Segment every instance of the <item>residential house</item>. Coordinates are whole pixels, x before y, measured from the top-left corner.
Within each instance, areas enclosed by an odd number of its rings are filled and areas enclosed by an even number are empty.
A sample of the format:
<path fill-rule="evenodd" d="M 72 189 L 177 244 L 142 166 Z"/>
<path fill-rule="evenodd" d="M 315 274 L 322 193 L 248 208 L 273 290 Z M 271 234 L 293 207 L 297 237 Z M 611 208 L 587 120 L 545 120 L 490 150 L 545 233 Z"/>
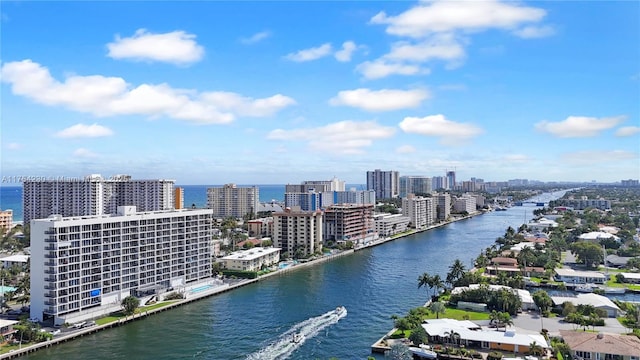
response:
<path fill-rule="evenodd" d="M 604 284 L 606 280 L 606 276 L 600 272 L 590 271 L 581 271 L 565 268 L 559 268 L 555 270 L 555 277 L 556 281 L 564 282 L 570 284 L 583 284 L 587 283 L 600 284 Z"/>
<path fill-rule="evenodd" d="M 592 293 L 582 293 L 572 296 L 551 296 L 554 306 L 560 308 L 565 302 L 569 302 L 576 306 L 581 305 L 590 305 L 598 309 L 604 309 L 607 313 L 608 317 L 617 317 L 621 310 L 619 307 L 608 298 L 604 296 Z"/>
<path fill-rule="evenodd" d="M 575 331 L 563 330 L 559 330 L 562 337 L 571 350 L 571 355 L 573 359 L 580 358 L 587 360 L 640 360 L 640 340 L 636 336 L 606 333 L 596 333 Z"/>

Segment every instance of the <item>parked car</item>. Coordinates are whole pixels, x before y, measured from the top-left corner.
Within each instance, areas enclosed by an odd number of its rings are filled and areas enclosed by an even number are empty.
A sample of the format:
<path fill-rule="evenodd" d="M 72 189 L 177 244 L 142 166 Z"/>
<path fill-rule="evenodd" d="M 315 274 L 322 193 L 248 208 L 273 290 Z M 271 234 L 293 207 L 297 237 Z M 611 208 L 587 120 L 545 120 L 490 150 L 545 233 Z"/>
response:
<path fill-rule="evenodd" d="M 72 325 L 71 327 L 77 329 L 79 329 L 85 326 L 86 322 L 82 321 L 84 322 L 80 322 Z"/>
<path fill-rule="evenodd" d="M 95 321 L 89 321 L 87 322 L 81 327 L 85 328 L 97 325 Z"/>
<path fill-rule="evenodd" d="M 61 332 L 61 330 L 59 329 L 55 329 L 51 330 L 48 332 L 55 336 L 56 335 L 60 334 Z"/>
<path fill-rule="evenodd" d="M 38 323 L 40 322 L 39 319 L 35 318 L 29 318 L 28 321 L 34 323 Z"/>
<path fill-rule="evenodd" d="M 19 315 L 23 313 L 21 311 L 16 309 L 12 309 L 7 312 L 8 315 Z"/>

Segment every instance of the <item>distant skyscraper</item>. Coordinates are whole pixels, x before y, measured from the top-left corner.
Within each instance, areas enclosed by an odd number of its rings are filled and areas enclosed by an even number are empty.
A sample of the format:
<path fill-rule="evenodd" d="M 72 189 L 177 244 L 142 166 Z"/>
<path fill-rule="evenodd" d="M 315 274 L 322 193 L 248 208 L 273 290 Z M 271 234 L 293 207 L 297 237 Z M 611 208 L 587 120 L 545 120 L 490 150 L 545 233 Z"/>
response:
<path fill-rule="evenodd" d="M 456 188 L 456 175 L 455 171 L 447 171 L 446 175 L 447 181 L 447 189 L 455 190 Z"/>
<path fill-rule="evenodd" d="M 447 189 L 447 184 L 446 177 L 440 176 L 435 176 L 431 178 L 432 180 L 432 190 L 436 191 L 442 189 Z"/>
<path fill-rule="evenodd" d="M 237 187 L 236 184 L 226 184 L 222 187 L 207 188 L 207 208 L 213 209 L 213 217 L 230 217 L 241 218 L 248 214 L 255 214 L 259 206 L 259 189 L 257 186 L 247 187 Z"/>
<path fill-rule="evenodd" d="M 367 171 L 367 189 L 375 191 L 377 199 L 382 199 L 395 198 L 399 196 L 399 173 L 396 171 L 382 171 L 377 169 L 374 171 Z"/>
<path fill-rule="evenodd" d="M 174 180 L 134 180 L 128 175 L 117 175 L 107 179 L 99 175 L 91 175 L 81 179 L 24 181 L 23 186 L 23 199 L 24 223 L 28 224 L 32 219 L 42 219 L 54 214 L 65 217 L 110 214 L 116 214 L 118 206 L 135 206 L 141 212 L 147 211 L 168 210 L 174 208 Z"/>
<path fill-rule="evenodd" d="M 418 194 L 422 193 L 426 194 L 431 193 L 432 189 L 432 181 L 430 177 L 422 176 L 401 176 L 399 179 L 399 195 L 402 199 L 408 196 L 408 194 Z"/>

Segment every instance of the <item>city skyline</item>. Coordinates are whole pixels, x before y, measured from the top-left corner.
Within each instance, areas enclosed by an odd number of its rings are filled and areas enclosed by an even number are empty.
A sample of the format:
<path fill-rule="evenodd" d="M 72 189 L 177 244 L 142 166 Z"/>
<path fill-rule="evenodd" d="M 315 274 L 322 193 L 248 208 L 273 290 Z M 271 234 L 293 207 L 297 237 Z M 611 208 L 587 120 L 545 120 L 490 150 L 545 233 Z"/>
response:
<path fill-rule="evenodd" d="M 615 182 L 640 176 L 640 49 L 640 27 L 638 2 L 487 2 L 185 2 L 5 2 L 0 17 L 3 36 L 1 54 L 2 105 L 1 162 L 2 176 L 73 176 L 127 174 L 140 179 L 162 178 L 175 179 L 177 184 L 292 184 L 303 180 L 339 178 L 351 184 L 366 183 L 366 172 L 376 169 L 399 171 L 400 175 L 444 176 L 446 170 L 455 170 L 458 181 L 475 177 L 495 182 L 521 178 L 545 181 L 584 181 Z"/>

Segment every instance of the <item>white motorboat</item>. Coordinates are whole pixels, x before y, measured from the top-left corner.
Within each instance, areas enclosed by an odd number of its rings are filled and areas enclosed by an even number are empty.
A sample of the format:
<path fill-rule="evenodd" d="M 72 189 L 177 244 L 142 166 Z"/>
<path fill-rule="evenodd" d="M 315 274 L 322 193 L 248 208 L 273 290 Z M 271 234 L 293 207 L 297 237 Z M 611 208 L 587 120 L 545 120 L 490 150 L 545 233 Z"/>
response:
<path fill-rule="evenodd" d="M 590 293 L 594 291 L 594 286 L 590 284 L 579 284 L 577 285 L 576 285 L 574 290 L 577 292 L 588 293 Z"/>
<path fill-rule="evenodd" d="M 292 337 L 292 343 L 293 343 L 297 344 L 302 342 L 304 339 L 304 335 L 300 333 L 294 333 Z"/>
<path fill-rule="evenodd" d="M 335 311 L 335 314 L 339 316 L 341 316 L 346 313 L 346 308 L 343 306 L 338 306 Z"/>
<path fill-rule="evenodd" d="M 413 355 L 414 355 L 422 359 L 436 359 L 437 357 L 437 353 L 433 351 L 426 349 L 422 347 L 409 347 L 409 349 Z"/>
<path fill-rule="evenodd" d="M 623 294 L 627 291 L 626 290 L 625 288 L 613 288 L 607 287 L 603 289 L 605 294 Z"/>

